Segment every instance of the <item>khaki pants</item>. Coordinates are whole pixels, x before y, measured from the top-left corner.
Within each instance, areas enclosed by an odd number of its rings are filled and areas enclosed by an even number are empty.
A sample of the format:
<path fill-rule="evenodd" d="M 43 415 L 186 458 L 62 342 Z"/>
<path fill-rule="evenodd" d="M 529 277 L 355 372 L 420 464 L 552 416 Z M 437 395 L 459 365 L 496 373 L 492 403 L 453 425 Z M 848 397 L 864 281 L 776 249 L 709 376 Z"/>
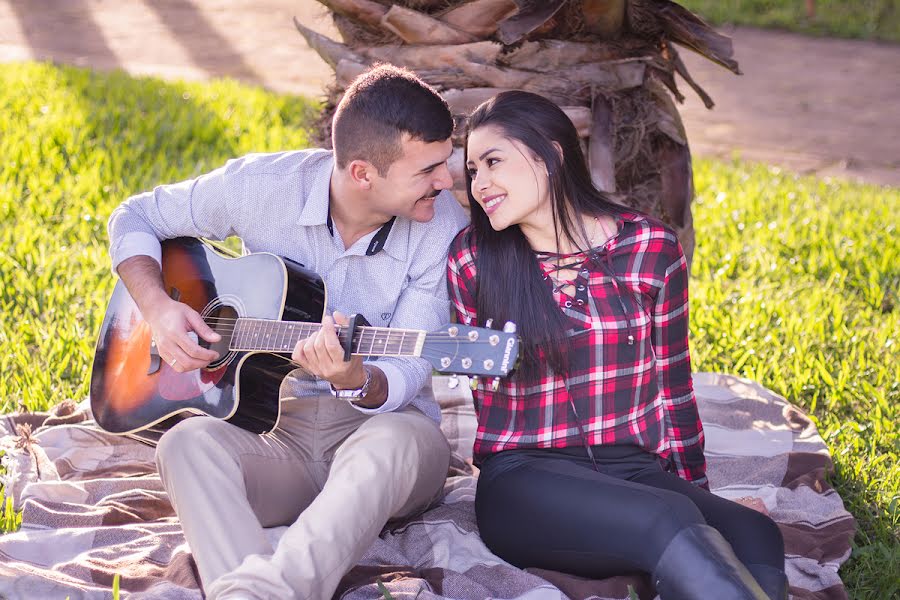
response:
<path fill-rule="evenodd" d="M 261 437 L 214 418 L 201 417 L 184 420 L 165 434 L 157 447 L 157 461 L 163 482 L 183 526 L 185 536 L 196 561 L 207 598 L 330 599 L 344 574 L 362 557 L 390 518 L 402 518 L 425 509 L 440 494 L 449 464 L 449 447 L 437 424 L 414 408 L 371 416 L 360 413 L 344 401 L 329 397 L 284 399 L 279 427 L 271 434 Z M 273 550 L 262 528 L 289 524 L 289 527 Z"/>

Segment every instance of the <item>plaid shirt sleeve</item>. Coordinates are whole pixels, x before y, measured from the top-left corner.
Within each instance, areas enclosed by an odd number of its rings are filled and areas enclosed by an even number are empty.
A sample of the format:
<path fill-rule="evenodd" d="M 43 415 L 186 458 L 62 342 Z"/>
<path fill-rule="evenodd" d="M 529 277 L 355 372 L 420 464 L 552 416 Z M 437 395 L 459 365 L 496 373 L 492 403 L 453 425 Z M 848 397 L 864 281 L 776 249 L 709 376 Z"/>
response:
<path fill-rule="evenodd" d="M 470 228 L 466 228 L 457 235 L 450 247 L 447 269 L 447 279 L 449 295 L 454 312 L 458 323 L 476 324 L 476 306 L 474 248 L 466 244 L 467 239 Z"/>
<path fill-rule="evenodd" d="M 670 458 L 678 475 L 694 484 L 708 489 L 704 451 L 704 435 L 693 391 L 688 343 L 689 318 L 688 311 L 688 278 L 686 262 L 681 245 L 676 241 L 673 247 L 673 259 L 666 269 L 663 284 L 658 293 L 653 312 L 653 344 L 656 355 L 661 397 L 665 412 L 671 453 Z"/>

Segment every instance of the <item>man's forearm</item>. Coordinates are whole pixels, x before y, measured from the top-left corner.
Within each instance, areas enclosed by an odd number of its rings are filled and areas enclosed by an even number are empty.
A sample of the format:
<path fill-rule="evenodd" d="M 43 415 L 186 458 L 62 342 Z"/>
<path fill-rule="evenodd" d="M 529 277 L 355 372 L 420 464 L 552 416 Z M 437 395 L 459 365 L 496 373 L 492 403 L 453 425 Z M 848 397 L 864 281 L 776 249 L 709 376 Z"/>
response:
<path fill-rule="evenodd" d="M 140 310 L 146 317 L 147 309 L 158 303 L 161 298 L 167 297 L 164 287 L 160 266 L 155 259 L 149 256 L 139 255 L 128 258 L 118 265 L 117 272 Z"/>

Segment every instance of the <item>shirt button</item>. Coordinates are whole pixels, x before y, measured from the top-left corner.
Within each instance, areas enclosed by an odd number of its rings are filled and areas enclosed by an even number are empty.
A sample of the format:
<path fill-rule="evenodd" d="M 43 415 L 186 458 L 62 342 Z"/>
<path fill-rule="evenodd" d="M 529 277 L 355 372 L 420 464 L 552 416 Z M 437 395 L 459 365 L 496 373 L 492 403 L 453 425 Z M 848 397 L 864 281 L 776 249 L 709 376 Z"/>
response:
<path fill-rule="evenodd" d="M 572 306 L 572 302 L 568 300 L 565 303 L 565 307 L 569 308 L 570 307 Z"/>
<path fill-rule="evenodd" d="M 582 284 L 583 285 L 580 285 L 576 288 L 580 291 L 583 291 L 587 288 Z"/>
<path fill-rule="evenodd" d="M 578 306 L 582 306 L 584 305 L 584 301 L 582 299 L 578 299 L 576 302 Z"/>

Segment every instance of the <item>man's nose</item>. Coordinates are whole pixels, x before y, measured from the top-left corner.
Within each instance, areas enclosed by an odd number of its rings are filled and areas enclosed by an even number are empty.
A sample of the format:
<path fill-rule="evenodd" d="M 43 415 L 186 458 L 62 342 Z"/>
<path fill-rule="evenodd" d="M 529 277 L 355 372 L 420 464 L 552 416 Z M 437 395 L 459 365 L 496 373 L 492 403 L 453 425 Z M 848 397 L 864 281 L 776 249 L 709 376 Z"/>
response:
<path fill-rule="evenodd" d="M 434 184 L 435 189 L 443 190 L 452 188 L 453 184 L 453 179 L 448 166 L 447 163 L 443 163 L 435 172 L 437 176 L 435 183 Z"/>

